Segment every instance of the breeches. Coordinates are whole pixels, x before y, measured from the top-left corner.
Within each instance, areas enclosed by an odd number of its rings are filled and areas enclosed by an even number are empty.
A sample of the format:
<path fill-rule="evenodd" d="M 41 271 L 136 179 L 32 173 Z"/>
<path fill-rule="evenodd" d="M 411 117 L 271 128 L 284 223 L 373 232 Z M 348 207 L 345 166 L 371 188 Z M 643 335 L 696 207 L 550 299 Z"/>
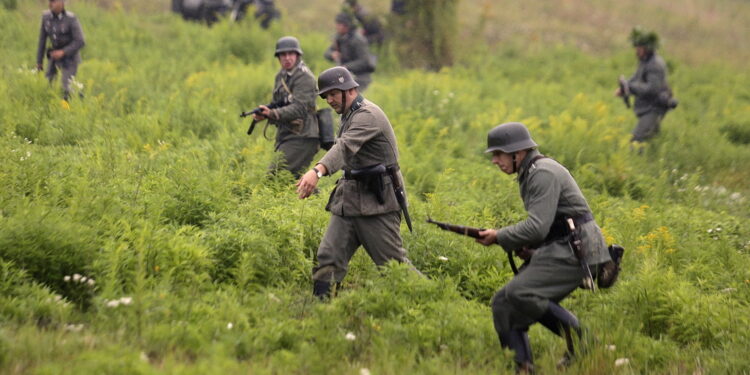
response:
<path fill-rule="evenodd" d="M 577 260 L 572 256 L 564 258 L 545 257 L 543 253 L 536 253 L 532 259 L 529 265 L 525 267 L 507 284 L 495 294 L 491 302 L 494 326 L 497 332 L 506 332 L 512 329 L 525 329 L 539 319 L 547 310 L 550 301 L 559 302 L 570 294 L 581 284 L 583 273 Z"/>
<path fill-rule="evenodd" d="M 632 134 L 632 141 L 637 141 L 641 142 L 649 139 L 659 133 L 660 129 L 660 123 L 664 117 L 665 113 L 661 111 L 649 111 L 642 115 L 638 116 L 638 122 Z"/>
<path fill-rule="evenodd" d="M 70 61 L 66 63 L 63 63 L 59 61 L 54 61 L 50 60 L 45 76 L 51 83 L 54 80 L 57 73 L 58 69 L 62 71 L 62 87 L 65 93 L 69 93 L 71 80 L 77 73 L 78 63 Z"/>
<path fill-rule="evenodd" d="M 318 265 L 313 268 L 313 280 L 329 282 L 342 282 L 347 272 L 349 262 L 357 249 L 362 245 L 376 265 L 381 266 L 390 260 L 409 263 L 405 250 L 402 246 L 402 239 L 400 233 L 401 213 L 398 211 L 378 215 L 350 217 L 332 215 L 328 227 L 319 247 L 317 254 Z"/>

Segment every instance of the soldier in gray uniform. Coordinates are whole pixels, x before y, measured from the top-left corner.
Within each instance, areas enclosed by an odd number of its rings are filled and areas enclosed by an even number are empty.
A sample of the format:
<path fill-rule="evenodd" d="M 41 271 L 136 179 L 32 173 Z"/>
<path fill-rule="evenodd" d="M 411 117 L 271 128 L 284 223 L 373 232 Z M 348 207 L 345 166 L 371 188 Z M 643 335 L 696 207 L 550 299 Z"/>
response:
<path fill-rule="evenodd" d="M 403 186 L 403 178 L 399 170 L 397 141 L 392 127 L 386 115 L 377 105 L 367 100 L 357 92 L 358 84 L 345 67 L 333 67 L 321 73 L 318 79 L 319 93 L 336 112 L 342 115 L 341 125 L 336 143 L 316 165 L 301 178 L 297 184 L 300 198 L 307 198 L 315 188 L 319 179 L 343 169 L 343 177 L 338 180 L 326 208 L 332 215 L 326 232 L 318 249 L 317 256 L 318 264 L 313 268 L 314 295 L 322 299 L 329 295 L 332 283 L 340 283 L 346 275 L 349 261 L 361 244 L 379 267 L 391 259 L 409 264 L 400 233 L 401 209 L 405 207 L 406 201 L 399 202 L 394 192 Z"/>
<path fill-rule="evenodd" d="M 346 68 L 353 74 L 356 81 L 359 85 L 359 92 L 364 92 L 371 82 L 371 74 L 375 69 L 375 64 L 374 57 L 370 53 L 367 41 L 361 34 L 356 31 L 356 26 L 352 17 L 346 13 L 341 13 L 336 16 L 336 35 L 333 44 L 325 51 L 324 56 L 326 59 Z"/>
<path fill-rule="evenodd" d="M 277 126 L 275 149 L 283 154 L 283 160 L 278 163 L 273 163 L 269 168 L 273 173 L 282 165 L 297 178 L 310 164 L 319 147 L 319 133 L 316 112 L 316 100 L 317 88 L 314 75 L 301 59 L 303 52 L 297 39 L 290 36 L 280 38 L 277 42 L 275 52 L 281 67 L 275 78 L 275 84 L 273 92 L 272 109 L 265 105 L 260 105 L 261 112 L 253 115 L 256 122 L 267 118 L 270 123 Z"/>
<path fill-rule="evenodd" d="M 71 78 L 75 76 L 79 65 L 81 61 L 80 50 L 85 44 L 83 32 L 77 17 L 71 12 L 65 10 L 64 0 L 49 0 L 49 10 L 45 11 L 42 16 L 37 54 L 37 70 L 43 71 L 43 62 L 45 55 L 50 61 L 45 75 L 51 83 L 57 74 L 58 69 L 62 71 L 62 84 L 65 101 L 69 98 Z M 47 38 L 51 39 L 51 48 L 47 49 Z"/>
<path fill-rule="evenodd" d="M 348 9 L 362 26 L 364 36 L 370 46 L 382 44 L 385 38 L 382 25 L 377 16 L 369 12 L 356 0 L 346 0 L 345 5 Z"/>
<path fill-rule="evenodd" d="M 615 96 L 635 95 L 634 111 L 638 119 L 638 123 L 632 133 L 631 141 L 640 151 L 641 144 L 659 133 L 660 129 L 660 123 L 668 110 L 675 107 L 677 102 L 671 101 L 672 93 L 667 80 L 667 68 L 663 59 L 656 53 L 659 43 L 658 35 L 653 32 L 647 32 L 637 27 L 632 30 L 630 38 L 639 61 L 638 70 L 627 80 L 621 79 L 621 87 L 616 90 Z"/>
<path fill-rule="evenodd" d="M 568 345 L 565 361 L 573 360 L 574 351 L 571 330 L 580 337 L 581 329 L 577 317 L 559 305 L 562 300 L 581 285 L 584 274 L 582 264 L 595 265 L 611 260 L 601 232 L 582 193 L 567 169 L 555 161 L 540 154 L 525 125 L 513 122 L 497 126 L 489 132 L 487 152 L 493 153 L 492 162 L 508 175 L 517 173 L 521 196 L 528 214 L 527 219 L 511 226 L 479 232 L 482 237 L 476 241 L 487 246 L 497 243 L 509 252 L 515 251 L 518 256 L 527 261 L 518 274 L 495 295 L 492 301 L 493 321 L 502 347 L 515 351 L 515 359 L 519 372 L 533 372 L 533 360 L 527 333 L 529 325 L 539 322 L 556 334 L 565 337 Z M 584 264 L 575 256 L 569 243 L 571 235 L 565 220 L 569 217 L 573 220 L 585 253 Z"/>

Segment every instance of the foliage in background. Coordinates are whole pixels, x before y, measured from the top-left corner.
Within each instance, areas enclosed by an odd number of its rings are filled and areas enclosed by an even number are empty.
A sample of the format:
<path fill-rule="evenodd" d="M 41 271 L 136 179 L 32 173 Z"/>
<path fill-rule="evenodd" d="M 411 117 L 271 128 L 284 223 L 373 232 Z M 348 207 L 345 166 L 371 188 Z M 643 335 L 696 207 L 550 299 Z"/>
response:
<path fill-rule="evenodd" d="M 458 0 L 413 0 L 406 2 L 405 14 L 391 14 L 389 21 L 390 31 L 394 40 L 397 44 L 397 52 L 399 57 L 409 68 L 424 68 L 432 70 L 438 70 L 444 66 L 453 65 L 458 26 Z"/>
<path fill-rule="evenodd" d="M 277 64 L 272 55 L 274 41 L 289 31 L 279 24 L 265 32 L 252 23 L 220 23 L 209 29 L 163 13 L 136 16 L 114 5 L 102 9 L 91 2 L 69 3 L 82 20 L 88 43 L 78 78 L 86 97 L 61 105 L 58 82 L 51 86 L 33 68 L 39 9 L 24 3 L 15 12 L 0 8 L 0 41 L 7 52 L 0 57 L 0 268 L 0 373 L 358 373 L 364 367 L 374 374 L 431 373 L 472 374 L 511 372 L 511 353 L 500 350 L 487 306 L 494 292 L 512 276 L 500 247 L 486 248 L 422 223 L 425 217 L 484 227 L 499 227 L 525 218 L 514 179 L 499 172 L 483 152 L 488 128 L 517 119 L 528 124 L 542 152 L 566 164 L 581 185 L 608 240 L 627 248 L 621 281 L 614 289 L 596 294 L 579 291 L 562 303 L 577 313 L 600 341 L 569 373 L 748 373 L 750 360 L 744 352 L 750 344 L 750 237 L 748 189 L 750 150 L 744 140 L 750 131 L 750 75 L 727 65 L 677 64 L 670 79 L 681 106 L 667 115 L 661 132 L 642 156 L 629 152 L 627 140 L 636 119 L 612 94 L 616 75 L 632 72 L 636 63 L 631 51 L 596 57 L 566 45 L 538 48 L 511 43 L 489 54 L 482 43 L 455 58 L 462 63 L 433 72 L 402 69 L 392 56 L 384 60 L 367 95 L 387 112 L 399 139 L 402 170 L 406 178 L 416 232 L 403 234 L 411 261 L 430 278 L 422 279 L 398 264 L 377 270 L 362 250 L 354 258 L 342 291 L 330 304 L 319 304 L 310 295 L 310 270 L 329 217 L 323 210 L 334 179 L 323 179 L 320 194 L 305 201 L 297 200 L 290 176 L 267 178 L 266 167 L 274 158 L 272 142 L 243 134 L 248 124 L 237 119 L 238 112 L 268 101 Z M 564 349 L 562 341 L 536 326 L 530 332 L 539 367 L 551 372 Z M 315 73 L 329 66 L 320 58 L 328 43 L 326 34 L 299 33 L 307 62 Z M 615 367 L 617 358 L 629 358 L 627 367 Z"/>

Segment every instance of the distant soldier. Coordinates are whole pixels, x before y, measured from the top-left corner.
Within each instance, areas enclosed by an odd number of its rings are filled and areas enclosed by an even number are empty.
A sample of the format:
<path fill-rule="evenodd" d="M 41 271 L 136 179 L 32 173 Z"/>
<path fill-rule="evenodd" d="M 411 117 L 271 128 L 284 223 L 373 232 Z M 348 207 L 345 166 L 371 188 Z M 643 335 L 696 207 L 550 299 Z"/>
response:
<path fill-rule="evenodd" d="M 66 11 L 64 0 L 49 0 L 49 10 L 43 12 L 41 23 L 37 54 L 37 69 L 40 71 L 44 70 L 43 62 L 46 55 L 49 61 L 45 75 L 51 83 L 54 79 L 58 70 L 62 71 L 62 87 L 64 92 L 63 97 L 65 101 L 69 99 L 71 81 L 76 74 L 81 61 L 80 50 L 85 44 L 83 31 L 77 18 L 72 12 Z M 47 48 L 47 38 L 51 40 L 51 47 Z"/>
<path fill-rule="evenodd" d="M 341 115 L 341 125 L 336 143 L 317 164 L 312 170 L 303 175 L 297 184 L 300 198 L 306 198 L 313 192 L 320 178 L 331 175 L 343 169 L 343 177 L 338 180 L 325 209 L 332 213 L 328 227 L 317 252 L 318 265 L 313 268 L 313 294 L 322 299 L 330 295 L 332 283 L 341 283 L 347 273 L 349 261 L 361 244 L 379 267 L 391 260 L 409 263 L 400 233 L 401 213 L 402 209 L 409 225 L 402 175 L 399 169 L 397 141 L 392 127 L 385 113 L 375 104 L 365 99 L 357 90 L 358 84 L 345 67 L 334 67 L 323 72 L 318 77 L 319 93 L 336 112 Z"/>
<path fill-rule="evenodd" d="M 538 322 L 556 334 L 566 339 L 568 351 L 560 365 L 566 365 L 574 356 L 573 333 L 580 338 L 582 330 L 578 320 L 572 313 L 560 306 L 560 302 L 581 285 L 585 275 L 584 266 L 594 266 L 611 260 L 605 241 L 588 204 L 575 181 L 566 168 L 555 161 L 540 154 L 525 125 L 515 122 L 498 125 L 489 132 L 487 152 L 493 155 L 492 162 L 508 175 L 517 173 L 521 196 L 529 217 L 514 225 L 482 231 L 477 241 L 486 246 L 498 244 L 510 252 L 515 251 L 518 256 L 528 261 L 515 277 L 496 293 L 492 301 L 493 321 L 502 347 L 514 350 L 518 373 L 533 373 L 533 359 L 527 333 L 529 326 Z M 580 258 L 574 254 L 574 238 L 579 238 L 583 256 Z M 571 232 L 568 219 L 572 222 L 575 229 Z"/>
<path fill-rule="evenodd" d="M 261 26 L 263 29 L 267 29 L 272 21 L 280 18 L 280 12 L 276 8 L 273 0 L 255 0 L 255 4 L 256 10 L 254 15 L 255 15 L 256 20 L 260 21 Z"/>
<path fill-rule="evenodd" d="M 356 0 L 346 0 L 345 3 L 348 7 L 348 9 L 362 26 L 363 34 L 367 40 L 370 46 L 375 45 L 380 45 L 385 39 L 382 26 L 377 16 L 371 14 Z"/>
<path fill-rule="evenodd" d="M 346 13 L 340 13 L 335 17 L 336 27 L 336 35 L 333 43 L 324 54 L 325 58 L 339 65 L 346 67 L 348 71 L 355 75 L 356 82 L 359 84 L 359 92 L 364 92 L 371 82 L 371 74 L 375 69 L 375 65 L 374 56 L 370 54 L 367 41 L 362 35 L 357 32 L 352 16 Z"/>
<path fill-rule="evenodd" d="M 270 123 L 277 126 L 275 149 L 283 154 L 283 159 L 279 162 L 297 178 L 310 164 L 319 147 L 319 133 L 316 112 L 316 101 L 317 89 L 314 75 L 302 61 L 303 52 L 297 39 L 290 36 L 279 38 L 276 44 L 275 55 L 281 67 L 275 78 L 272 102 L 274 108 L 264 105 L 260 105 L 261 113 L 252 115 L 256 121 L 268 119 Z M 272 172 L 279 168 L 279 163 L 274 163 L 269 167 Z"/>
<path fill-rule="evenodd" d="M 631 78 L 627 80 L 620 76 L 620 87 L 615 91 L 615 95 L 624 97 L 627 105 L 630 95 L 635 96 L 634 111 L 638 119 L 638 123 L 632 133 L 631 143 L 641 152 L 642 144 L 660 132 L 660 123 L 668 110 L 676 107 L 676 101 L 672 97 L 672 93 L 667 80 L 667 69 L 665 61 L 655 52 L 659 45 L 658 35 L 654 31 L 648 32 L 638 27 L 632 30 L 630 38 L 639 62 L 638 68 Z"/>

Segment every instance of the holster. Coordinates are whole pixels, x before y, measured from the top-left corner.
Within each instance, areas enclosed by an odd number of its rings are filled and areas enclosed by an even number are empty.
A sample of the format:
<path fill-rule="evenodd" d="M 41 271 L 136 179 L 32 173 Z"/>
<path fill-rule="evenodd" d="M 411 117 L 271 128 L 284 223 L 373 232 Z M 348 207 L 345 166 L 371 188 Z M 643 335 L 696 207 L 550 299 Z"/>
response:
<path fill-rule="evenodd" d="M 385 182 L 384 178 L 387 170 L 386 166 L 382 164 L 377 164 L 375 165 L 359 169 L 345 170 L 344 173 L 344 178 L 347 179 L 359 181 L 365 185 L 369 191 L 373 193 L 380 204 L 385 204 Z"/>

